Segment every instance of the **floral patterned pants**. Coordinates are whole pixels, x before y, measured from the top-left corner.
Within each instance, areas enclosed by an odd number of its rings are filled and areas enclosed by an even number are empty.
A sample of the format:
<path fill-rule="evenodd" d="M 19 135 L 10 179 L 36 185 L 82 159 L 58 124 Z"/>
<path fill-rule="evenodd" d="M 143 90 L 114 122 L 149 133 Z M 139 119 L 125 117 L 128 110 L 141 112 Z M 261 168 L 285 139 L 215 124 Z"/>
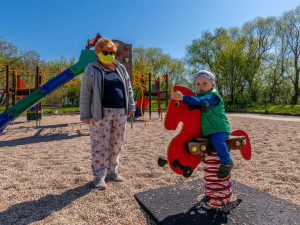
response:
<path fill-rule="evenodd" d="M 104 177 L 107 169 L 107 173 L 117 173 L 119 164 L 119 154 L 121 150 L 124 140 L 126 123 L 127 121 L 126 113 L 124 108 L 104 108 L 104 116 L 103 120 L 98 120 L 92 119 L 90 123 L 91 151 L 92 149 L 92 163 L 91 167 L 95 179 L 100 179 Z"/>

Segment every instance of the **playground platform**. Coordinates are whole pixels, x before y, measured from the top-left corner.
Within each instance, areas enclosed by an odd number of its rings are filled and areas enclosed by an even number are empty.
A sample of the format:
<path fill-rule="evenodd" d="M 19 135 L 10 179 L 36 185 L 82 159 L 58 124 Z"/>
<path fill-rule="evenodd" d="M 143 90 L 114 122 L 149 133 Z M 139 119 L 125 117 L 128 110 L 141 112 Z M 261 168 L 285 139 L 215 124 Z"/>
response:
<path fill-rule="evenodd" d="M 224 208 L 223 210 L 210 207 L 201 200 L 201 196 L 205 193 L 203 178 L 192 181 L 142 192 L 135 194 L 136 199 L 142 207 L 157 224 L 166 225 L 192 225 L 207 224 L 207 225 L 220 224 L 299 224 L 300 218 L 300 206 L 276 197 L 238 182 L 234 181 L 232 186 L 233 194 L 235 198 L 231 207 Z"/>

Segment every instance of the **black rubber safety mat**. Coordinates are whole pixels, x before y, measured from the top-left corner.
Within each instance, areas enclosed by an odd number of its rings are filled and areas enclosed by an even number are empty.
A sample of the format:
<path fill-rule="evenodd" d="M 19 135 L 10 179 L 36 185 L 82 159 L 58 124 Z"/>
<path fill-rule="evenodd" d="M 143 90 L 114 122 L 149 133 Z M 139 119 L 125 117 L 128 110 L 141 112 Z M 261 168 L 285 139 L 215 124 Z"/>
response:
<path fill-rule="evenodd" d="M 144 209 L 157 224 L 166 225 L 175 225 L 224 224 L 277 224 L 281 225 L 288 224 L 300 224 L 300 206 L 268 194 L 261 191 L 235 181 L 232 182 L 232 191 L 236 199 L 233 203 L 231 207 L 226 207 L 218 210 L 207 205 L 201 199 L 205 192 L 203 179 L 200 179 L 180 184 L 173 185 L 138 193 L 134 195 L 136 199 Z"/>

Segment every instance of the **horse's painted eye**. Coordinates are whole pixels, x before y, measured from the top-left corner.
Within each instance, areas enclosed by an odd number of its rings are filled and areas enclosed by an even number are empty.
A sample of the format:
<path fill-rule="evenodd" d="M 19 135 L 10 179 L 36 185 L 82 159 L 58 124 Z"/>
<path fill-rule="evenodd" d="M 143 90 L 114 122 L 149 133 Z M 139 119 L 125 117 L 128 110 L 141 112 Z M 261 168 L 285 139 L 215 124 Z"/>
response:
<path fill-rule="evenodd" d="M 176 101 L 175 104 L 176 107 L 179 107 L 180 104 L 179 101 Z"/>

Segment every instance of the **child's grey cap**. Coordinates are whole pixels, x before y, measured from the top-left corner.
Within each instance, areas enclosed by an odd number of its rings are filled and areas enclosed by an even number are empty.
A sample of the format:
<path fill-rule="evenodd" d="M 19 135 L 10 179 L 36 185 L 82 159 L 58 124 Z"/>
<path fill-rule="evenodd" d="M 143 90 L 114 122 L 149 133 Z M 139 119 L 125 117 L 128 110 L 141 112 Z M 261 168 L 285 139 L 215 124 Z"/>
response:
<path fill-rule="evenodd" d="M 212 72 L 205 70 L 201 70 L 195 75 L 194 79 L 195 78 L 202 76 L 207 78 L 215 85 L 216 85 L 215 80 L 215 76 Z"/>

